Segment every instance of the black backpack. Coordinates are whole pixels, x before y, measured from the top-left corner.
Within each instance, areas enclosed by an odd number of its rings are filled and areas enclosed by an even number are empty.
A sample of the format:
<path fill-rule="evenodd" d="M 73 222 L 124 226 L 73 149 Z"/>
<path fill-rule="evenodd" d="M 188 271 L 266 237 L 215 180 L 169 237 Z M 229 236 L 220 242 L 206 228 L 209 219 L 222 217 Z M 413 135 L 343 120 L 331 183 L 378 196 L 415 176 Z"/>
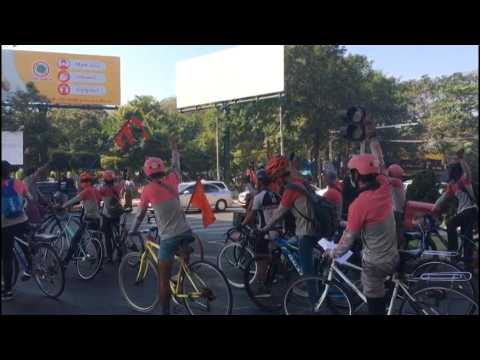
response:
<path fill-rule="evenodd" d="M 338 227 L 338 222 L 336 210 L 333 204 L 324 198 L 316 194 L 314 189 L 304 182 L 305 188 L 296 184 L 290 183 L 287 185 L 287 189 L 291 189 L 299 192 L 303 194 L 307 197 L 307 202 L 313 216 L 313 218 L 310 218 L 300 212 L 298 209 L 294 208 L 303 218 L 313 224 L 314 230 L 316 235 L 323 238 L 329 238 L 333 236 Z"/>

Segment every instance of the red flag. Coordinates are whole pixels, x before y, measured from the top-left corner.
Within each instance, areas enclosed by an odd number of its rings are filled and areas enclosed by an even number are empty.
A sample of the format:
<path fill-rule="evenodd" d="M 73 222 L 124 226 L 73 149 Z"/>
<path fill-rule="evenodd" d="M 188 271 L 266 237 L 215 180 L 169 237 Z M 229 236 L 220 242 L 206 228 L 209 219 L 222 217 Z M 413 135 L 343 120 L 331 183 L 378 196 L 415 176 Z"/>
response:
<path fill-rule="evenodd" d="M 125 143 L 122 132 L 120 132 L 115 136 L 114 140 L 115 144 L 122 150 L 124 149 L 125 145 Z"/>
<path fill-rule="evenodd" d="M 202 218 L 205 229 L 216 220 L 212 210 L 205 194 L 204 187 L 200 180 L 197 180 L 192 196 L 190 201 L 192 206 L 201 210 L 202 214 Z"/>
<path fill-rule="evenodd" d="M 134 144 L 135 141 L 134 140 L 133 134 L 129 123 L 127 123 L 125 127 L 122 129 L 122 133 L 126 136 L 127 140 L 130 145 Z"/>
<path fill-rule="evenodd" d="M 149 139 L 149 135 L 145 128 L 144 127 L 143 121 L 139 119 L 135 116 L 132 116 L 131 121 L 135 126 L 142 130 L 144 140 L 148 140 Z"/>

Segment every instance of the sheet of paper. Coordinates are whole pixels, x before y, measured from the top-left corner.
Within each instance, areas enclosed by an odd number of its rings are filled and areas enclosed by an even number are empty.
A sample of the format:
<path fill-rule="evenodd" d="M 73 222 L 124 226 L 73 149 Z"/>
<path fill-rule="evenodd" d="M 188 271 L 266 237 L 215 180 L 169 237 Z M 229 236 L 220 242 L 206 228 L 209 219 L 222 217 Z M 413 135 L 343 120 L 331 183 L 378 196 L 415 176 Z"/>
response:
<path fill-rule="evenodd" d="M 317 243 L 325 250 L 335 249 L 337 245 L 332 241 L 328 241 L 327 239 L 323 238 Z M 350 250 L 342 256 L 337 258 L 336 257 L 336 261 L 341 264 L 346 262 L 353 254 L 354 253 Z"/>

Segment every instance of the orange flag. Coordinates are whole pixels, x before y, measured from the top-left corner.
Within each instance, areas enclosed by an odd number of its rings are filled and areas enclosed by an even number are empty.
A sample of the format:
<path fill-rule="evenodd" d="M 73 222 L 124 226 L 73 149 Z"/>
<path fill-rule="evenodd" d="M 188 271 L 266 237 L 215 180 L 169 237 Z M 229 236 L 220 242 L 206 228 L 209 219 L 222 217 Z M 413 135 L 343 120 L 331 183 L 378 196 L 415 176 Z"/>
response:
<path fill-rule="evenodd" d="M 200 180 L 197 180 L 192 196 L 190 201 L 192 206 L 201 210 L 202 214 L 202 218 L 205 229 L 216 220 L 216 219 L 211 208 L 204 191 L 204 187 Z"/>

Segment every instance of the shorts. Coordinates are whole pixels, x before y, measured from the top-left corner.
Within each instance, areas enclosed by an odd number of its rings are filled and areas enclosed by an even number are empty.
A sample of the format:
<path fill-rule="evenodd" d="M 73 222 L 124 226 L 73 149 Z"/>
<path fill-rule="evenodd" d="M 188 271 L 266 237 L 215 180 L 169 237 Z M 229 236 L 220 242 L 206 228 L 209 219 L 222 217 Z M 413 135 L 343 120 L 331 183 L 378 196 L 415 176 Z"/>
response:
<path fill-rule="evenodd" d="M 175 254 L 181 246 L 187 245 L 194 242 L 195 240 L 191 231 L 187 231 L 179 235 L 166 239 L 160 241 L 160 247 L 158 252 L 160 261 L 173 261 Z"/>
<path fill-rule="evenodd" d="M 255 248 L 254 246 L 255 251 L 255 255 L 264 256 L 268 255 L 269 251 L 269 239 L 264 235 L 266 234 L 260 234 L 262 235 L 257 235 L 255 239 Z"/>
<path fill-rule="evenodd" d="M 364 295 L 368 298 L 380 298 L 385 296 L 385 281 L 387 277 L 391 275 L 396 271 L 399 261 L 399 257 L 395 257 L 393 260 L 388 262 L 375 264 L 369 263 L 362 261 L 362 266 L 361 281 Z"/>

